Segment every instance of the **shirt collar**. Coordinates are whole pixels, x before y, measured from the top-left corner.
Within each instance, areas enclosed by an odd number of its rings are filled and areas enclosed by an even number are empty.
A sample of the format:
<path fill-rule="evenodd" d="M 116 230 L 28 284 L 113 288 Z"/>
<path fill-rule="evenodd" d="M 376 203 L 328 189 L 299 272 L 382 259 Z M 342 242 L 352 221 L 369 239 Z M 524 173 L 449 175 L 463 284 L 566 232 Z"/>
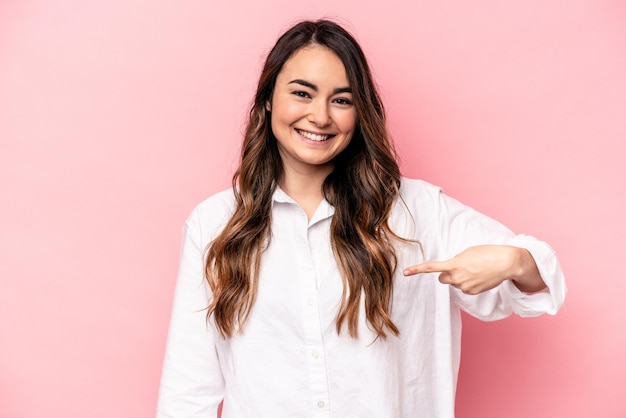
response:
<path fill-rule="evenodd" d="M 272 198 L 274 202 L 283 203 L 297 203 L 281 189 L 280 186 L 276 185 Z"/>
<path fill-rule="evenodd" d="M 318 207 L 315 212 L 308 225 L 311 226 L 316 223 L 332 216 L 335 212 L 335 208 L 325 199 L 323 199 Z M 274 203 L 288 203 L 297 205 L 297 202 L 294 200 L 281 189 L 277 184 L 272 197 Z"/>

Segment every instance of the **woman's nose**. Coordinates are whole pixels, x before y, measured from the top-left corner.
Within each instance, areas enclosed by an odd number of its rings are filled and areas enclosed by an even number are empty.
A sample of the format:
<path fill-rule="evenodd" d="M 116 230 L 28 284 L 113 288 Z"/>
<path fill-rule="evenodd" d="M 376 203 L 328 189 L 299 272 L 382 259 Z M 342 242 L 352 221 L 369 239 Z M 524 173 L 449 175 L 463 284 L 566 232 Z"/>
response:
<path fill-rule="evenodd" d="M 323 127 L 329 125 L 331 122 L 331 120 L 327 103 L 320 101 L 311 104 L 311 109 L 309 115 L 309 121 L 319 127 Z"/>

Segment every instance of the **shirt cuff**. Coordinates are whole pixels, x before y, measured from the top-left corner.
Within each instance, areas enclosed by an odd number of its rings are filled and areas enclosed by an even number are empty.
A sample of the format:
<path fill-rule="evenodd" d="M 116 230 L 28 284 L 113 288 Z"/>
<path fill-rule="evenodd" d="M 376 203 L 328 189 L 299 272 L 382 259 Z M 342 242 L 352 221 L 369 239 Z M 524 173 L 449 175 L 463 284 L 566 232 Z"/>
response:
<path fill-rule="evenodd" d="M 554 250 L 546 243 L 527 235 L 519 235 L 510 240 L 509 245 L 527 249 L 534 259 L 540 274 L 547 287 L 545 290 L 531 294 L 524 293 L 517 288 L 511 280 L 505 281 L 500 288 L 501 295 L 504 301 L 508 303 L 516 314 L 523 317 L 537 316 L 546 313 L 554 315 L 563 304 L 567 291 L 562 270 Z"/>

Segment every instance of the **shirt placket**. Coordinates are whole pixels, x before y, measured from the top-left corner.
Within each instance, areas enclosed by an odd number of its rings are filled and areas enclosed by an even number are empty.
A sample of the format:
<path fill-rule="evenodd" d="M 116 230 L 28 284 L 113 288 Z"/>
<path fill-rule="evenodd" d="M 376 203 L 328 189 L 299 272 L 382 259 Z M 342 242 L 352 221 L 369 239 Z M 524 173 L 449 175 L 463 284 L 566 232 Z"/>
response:
<path fill-rule="evenodd" d="M 311 400 L 314 418 L 330 417 L 329 392 L 327 376 L 327 367 L 323 342 L 317 291 L 318 281 L 316 265 L 315 236 L 315 227 L 307 229 L 306 273 L 301 283 L 301 292 L 303 312 L 304 330 L 306 342 L 306 353 L 309 369 L 311 388 Z"/>

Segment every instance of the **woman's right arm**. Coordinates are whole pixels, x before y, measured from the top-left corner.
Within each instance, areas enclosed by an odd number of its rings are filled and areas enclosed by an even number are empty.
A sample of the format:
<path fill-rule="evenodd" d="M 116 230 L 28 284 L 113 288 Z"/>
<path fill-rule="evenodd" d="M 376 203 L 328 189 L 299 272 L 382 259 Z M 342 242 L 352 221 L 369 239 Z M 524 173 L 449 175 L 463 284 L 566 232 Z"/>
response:
<path fill-rule="evenodd" d="M 224 385 L 214 341 L 213 333 L 206 320 L 206 311 L 210 291 L 204 277 L 204 266 L 203 249 L 198 211 L 196 209 L 187 221 L 184 228 L 180 264 L 160 386 L 156 418 L 177 418 L 216 417 L 219 405 L 223 398 L 223 389 Z"/>

